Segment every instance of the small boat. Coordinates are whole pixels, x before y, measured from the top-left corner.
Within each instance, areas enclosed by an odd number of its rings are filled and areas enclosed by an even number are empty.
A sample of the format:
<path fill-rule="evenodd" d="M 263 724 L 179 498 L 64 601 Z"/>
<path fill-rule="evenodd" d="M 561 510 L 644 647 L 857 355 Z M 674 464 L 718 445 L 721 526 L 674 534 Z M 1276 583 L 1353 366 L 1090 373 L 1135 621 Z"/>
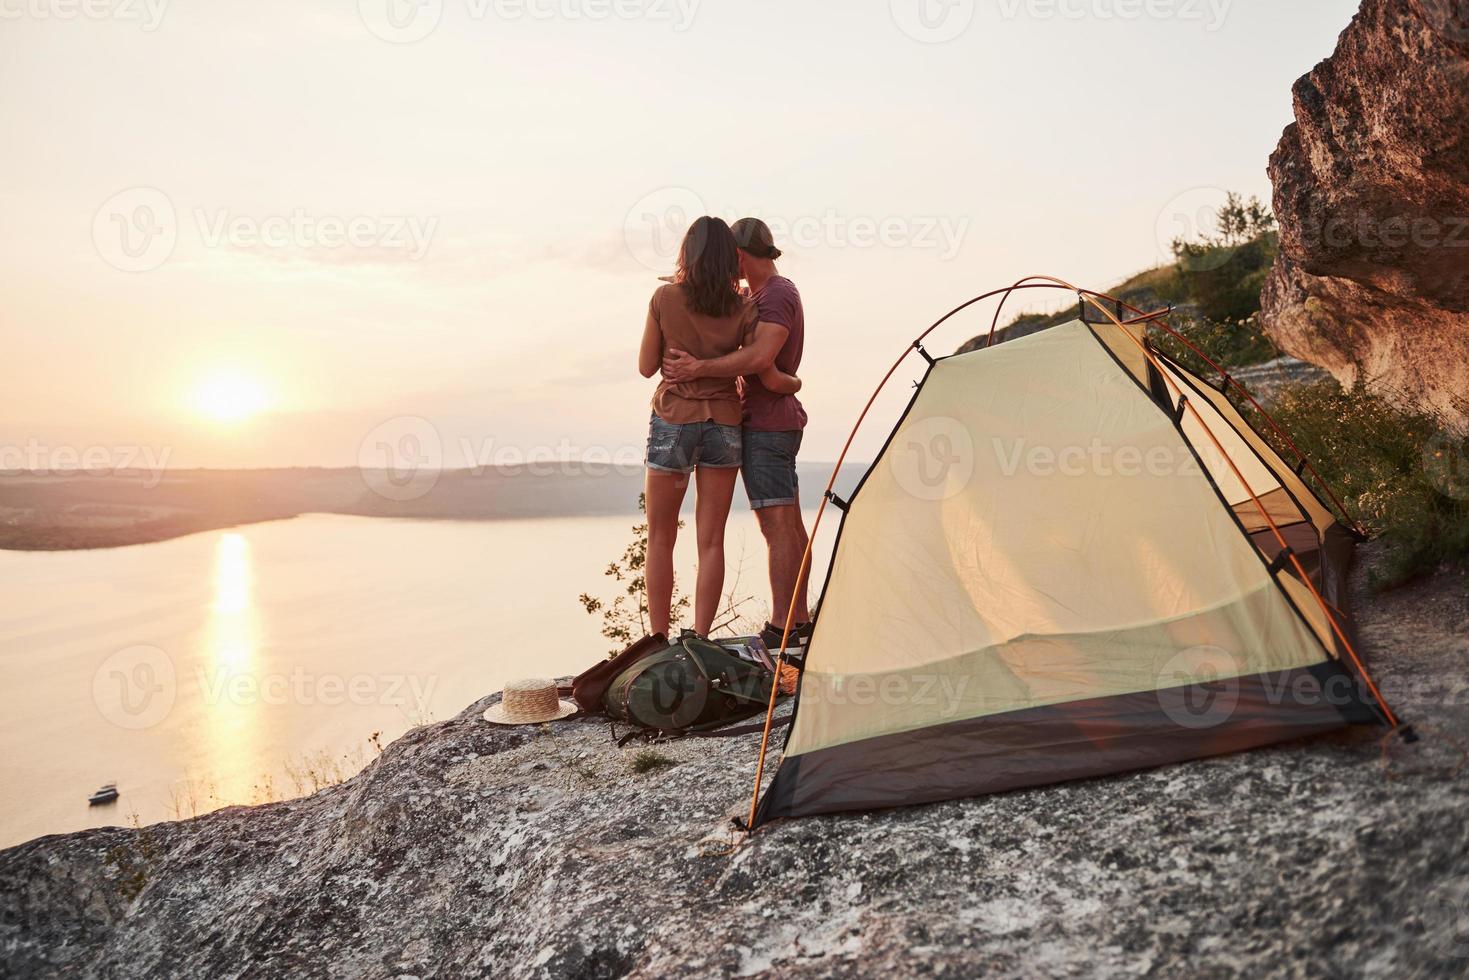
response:
<path fill-rule="evenodd" d="M 89 805 L 94 806 L 111 803 L 118 799 L 120 794 L 115 783 L 110 783 L 104 785 L 89 797 Z"/>

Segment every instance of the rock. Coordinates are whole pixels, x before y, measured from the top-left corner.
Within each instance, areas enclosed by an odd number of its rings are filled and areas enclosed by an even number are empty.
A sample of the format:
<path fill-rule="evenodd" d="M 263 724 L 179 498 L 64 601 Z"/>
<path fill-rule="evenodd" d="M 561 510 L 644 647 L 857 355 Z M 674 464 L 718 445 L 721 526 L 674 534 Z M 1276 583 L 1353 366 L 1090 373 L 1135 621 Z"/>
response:
<path fill-rule="evenodd" d="M 1362 380 L 1400 405 L 1439 415 L 1455 426 L 1469 425 L 1469 6 L 1458 0 L 1365 0 L 1331 56 L 1294 84 L 1295 123 L 1287 128 L 1269 164 L 1282 248 L 1264 292 L 1262 324 L 1284 351 L 1327 368 L 1347 387 Z"/>
<path fill-rule="evenodd" d="M 183 822 L 46 837 L 0 853 L 0 976 L 570 977 L 944 975 L 1423 976 L 1463 974 L 1469 953 L 1469 784 L 1449 771 L 1469 727 L 1462 682 L 1468 660 L 1469 580 L 1447 572 L 1373 600 L 1359 616 L 1362 640 L 1399 712 L 1425 730 L 1418 747 L 1392 745 L 1393 779 L 1383 772 L 1380 732 L 1367 730 L 1128 775 L 880 813 L 784 822 L 741 844 L 727 821 L 746 807 L 759 737 L 672 742 L 657 749 L 679 764 L 635 776 L 603 723 L 573 721 L 513 730 L 483 723 L 484 699 L 451 720 L 408 732 L 354 779 L 301 800 L 223 810 Z"/>

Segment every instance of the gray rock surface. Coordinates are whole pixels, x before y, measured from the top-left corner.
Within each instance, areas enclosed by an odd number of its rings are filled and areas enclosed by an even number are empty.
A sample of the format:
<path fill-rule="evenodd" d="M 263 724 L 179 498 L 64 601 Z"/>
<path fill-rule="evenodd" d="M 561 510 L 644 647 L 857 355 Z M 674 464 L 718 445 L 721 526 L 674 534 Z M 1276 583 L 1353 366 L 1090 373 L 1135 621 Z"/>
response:
<path fill-rule="evenodd" d="M 1363 731 L 1136 774 L 870 815 L 807 819 L 774 826 L 738 848 L 727 821 L 746 805 L 758 738 L 673 743 L 656 749 L 676 764 L 637 776 L 602 724 L 572 721 L 527 730 L 494 728 L 477 719 L 488 698 L 453 720 L 409 732 L 352 781 L 297 801 L 225 810 L 184 822 L 47 837 L 0 853 L 0 973 L 7 976 L 644 977 L 717 975 L 1188 976 L 1404 977 L 1469 975 L 1469 794 L 1448 737 L 1465 741 L 1469 605 L 1465 576 L 1447 574 L 1374 600 L 1362 615 L 1362 638 L 1401 713 L 1430 731 L 1417 750 L 1393 743 L 1387 771 L 1376 732 Z"/>

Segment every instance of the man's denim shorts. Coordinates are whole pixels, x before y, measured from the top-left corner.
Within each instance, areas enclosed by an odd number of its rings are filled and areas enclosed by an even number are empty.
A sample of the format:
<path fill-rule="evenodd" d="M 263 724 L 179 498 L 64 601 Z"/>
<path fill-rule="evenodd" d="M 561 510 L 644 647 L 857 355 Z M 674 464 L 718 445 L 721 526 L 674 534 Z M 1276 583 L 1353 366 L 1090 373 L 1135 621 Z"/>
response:
<path fill-rule="evenodd" d="M 803 432 L 799 430 L 769 432 L 746 429 L 743 434 L 743 480 L 751 508 L 756 510 L 768 507 L 796 504 L 798 499 L 798 484 L 796 460 L 801 445 Z"/>
<path fill-rule="evenodd" d="M 742 465 L 742 431 L 740 426 L 721 425 L 710 421 L 681 424 L 667 423 L 654 412 L 651 416 L 645 463 L 648 469 L 689 475 L 697 467 L 736 468 Z"/>

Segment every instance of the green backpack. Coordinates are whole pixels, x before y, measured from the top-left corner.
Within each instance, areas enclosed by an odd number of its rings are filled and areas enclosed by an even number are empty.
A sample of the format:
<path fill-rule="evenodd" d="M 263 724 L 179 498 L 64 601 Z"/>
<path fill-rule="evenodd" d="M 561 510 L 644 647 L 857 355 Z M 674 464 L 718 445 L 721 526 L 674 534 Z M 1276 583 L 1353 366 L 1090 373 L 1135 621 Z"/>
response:
<path fill-rule="evenodd" d="M 741 658 L 718 645 L 690 633 L 659 650 L 642 656 L 613 679 L 602 700 L 608 716 L 626 723 L 664 733 L 707 731 L 766 712 L 775 675 L 762 667 Z"/>

